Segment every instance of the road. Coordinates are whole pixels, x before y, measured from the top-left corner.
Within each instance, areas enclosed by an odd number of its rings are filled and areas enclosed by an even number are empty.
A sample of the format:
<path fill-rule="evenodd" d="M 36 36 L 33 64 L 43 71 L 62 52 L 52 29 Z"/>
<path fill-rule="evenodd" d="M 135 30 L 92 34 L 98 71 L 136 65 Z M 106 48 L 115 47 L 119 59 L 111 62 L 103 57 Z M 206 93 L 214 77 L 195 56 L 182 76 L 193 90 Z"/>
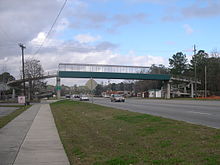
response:
<path fill-rule="evenodd" d="M 181 100 L 164 100 L 142 99 L 126 99 L 126 103 L 120 102 L 111 102 L 109 98 L 94 98 L 94 103 L 97 104 L 101 105 L 115 108 L 119 109 L 126 110 L 143 113 L 154 115 L 177 120 L 184 121 L 191 123 L 203 125 L 215 128 L 220 128 L 220 101 L 213 101 Z M 90 101 L 91 103 L 91 98 Z"/>
<path fill-rule="evenodd" d="M 17 109 L 19 108 L 17 107 L 0 107 L 0 117 L 6 116 L 7 115 L 13 112 Z"/>

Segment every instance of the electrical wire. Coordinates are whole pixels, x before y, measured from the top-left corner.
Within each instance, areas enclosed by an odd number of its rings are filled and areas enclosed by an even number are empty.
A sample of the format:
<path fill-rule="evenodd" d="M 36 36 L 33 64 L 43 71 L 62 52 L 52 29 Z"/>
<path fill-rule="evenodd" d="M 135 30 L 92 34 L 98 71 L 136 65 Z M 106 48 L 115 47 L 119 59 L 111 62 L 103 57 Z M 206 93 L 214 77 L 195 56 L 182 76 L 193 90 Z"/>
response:
<path fill-rule="evenodd" d="M 53 23 L 50 29 L 46 35 L 46 36 L 40 45 L 40 47 L 38 49 L 34 54 L 35 56 L 38 52 L 39 54 L 39 52 L 43 46 L 47 38 L 51 32 L 58 19 L 62 12 L 67 2 L 67 0 L 65 0 L 60 10 Z"/>

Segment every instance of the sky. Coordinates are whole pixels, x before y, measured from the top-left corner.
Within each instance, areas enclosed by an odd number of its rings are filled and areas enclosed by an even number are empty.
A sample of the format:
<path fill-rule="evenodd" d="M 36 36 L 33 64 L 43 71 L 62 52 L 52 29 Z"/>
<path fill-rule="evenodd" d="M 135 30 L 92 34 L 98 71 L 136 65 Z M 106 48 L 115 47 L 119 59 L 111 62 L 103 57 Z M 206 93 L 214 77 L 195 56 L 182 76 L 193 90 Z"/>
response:
<path fill-rule="evenodd" d="M 12 74 L 14 77 L 19 78 L 21 66 L 21 50 L 18 44 L 21 43 L 26 46 L 25 53 L 25 59 L 31 58 L 40 60 L 45 72 L 56 72 L 60 63 L 110 64 L 116 65 L 149 66 L 162 64 L 169 67 L 169 59 L 174 54 L 181 51 L 187 56 L 189 61 L 193 54 L 193 45 L 195 44 L 198 50 L 204 50 L 209 53 L 215 50 L 220 50 L 219 30 L 220 28 L 220 0 L 109 0 L 67 0 L 66 4 L 52 30 L 48 35 L 48 33 L 65 0 L 0 0 L 0 73 L 6 71 Z M 62 79 L 62 83 L 67 85 L 82 84 L 87 81 L 83 79 Z M 48 80 L 49 83 L 55 84 L 55 80 Z"/>

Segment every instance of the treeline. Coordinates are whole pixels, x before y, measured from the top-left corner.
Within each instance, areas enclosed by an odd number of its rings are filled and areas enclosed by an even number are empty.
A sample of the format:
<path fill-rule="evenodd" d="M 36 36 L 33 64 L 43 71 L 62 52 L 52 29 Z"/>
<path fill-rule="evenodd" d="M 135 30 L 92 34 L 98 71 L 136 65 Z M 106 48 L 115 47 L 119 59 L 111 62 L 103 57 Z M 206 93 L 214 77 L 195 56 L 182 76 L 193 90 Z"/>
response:
<path fill-rule="evenodd" d="M 209 54 L 203 50 L 199 50 L 195 55 L 193 55 L 190 61 L 187 59 L 186 55 L 181 52 L 178 52 L 172 56 L 169 60 L 169 68 L 167 68 L 163 65 L 152 65 L 147 73 L 152 74 L 170 74 L 173 76 L 185 77 L 195 79 L 195 72 L 196 74 L 196 80 L 201 81 L 201 85 L 197 85 L 197 90 L 205 90 L 205 67 L 206 71 L 207 78 L 206 76 L 207 89 L 210 95 L 220 95 L 220 54 L 217 50 Z M 110 90 L 115 91 L 115 90 L 120 91 L 133 91 L 136 93 L 146 91 L 150 89 L 160 89 L 163 85 L 163 81 L 142 80 L 144 81 L 125 81 L 117 84 L 115 83 L 111 83 L 107 85 L 98 85 L 95 90 L 95 95 L 100 95 L 104 91 Z"/>
<path fill-rule="evenodd" d="M 189 61 L 187 60 L 186 55 L 181 52 L 179 52 L 173 55 L 169 60 L 170 68 L 170 72 L 172 75 L 179 76 L 194 77 L 195 79 L 195 73 L 196 75 L 196 79 L 200 81 L 201 81 L 201 85 L 198 86 L 198 90 L 204 90 L 205 88 L 205 69 L 206 67 L 206 72 L 207 78 L 206 76 L 207 89 L 210 93 L 212 95 L 220 95 L 220 53 L 216 51 L 213 51 L 213 52 L 209 54 L 203 50 L 199 50 L 195 55 L 193 55 L 191 60 Z"/>
<path fill-rule="evenodd" d="M 163 82 L 162 81 L 144 80 L 136 81 L 128 80 L 130 81 L 126 81 L 118 83 L 108 83 L 107 85 L 99 84 L 96 87 L 94 91 L 94 94 L 97 95 L 101 95 L 102 92 L 107 91 L 130 91 L 136 93 L 147 91 L 150 89 L 160 89 L 163 84 Z M 153 64 L 149 69 L 147 73 L 152 74 L 169 74 L 170 72 L 170 70 L 163 65 L 159 65 L 157 66 Z"/>

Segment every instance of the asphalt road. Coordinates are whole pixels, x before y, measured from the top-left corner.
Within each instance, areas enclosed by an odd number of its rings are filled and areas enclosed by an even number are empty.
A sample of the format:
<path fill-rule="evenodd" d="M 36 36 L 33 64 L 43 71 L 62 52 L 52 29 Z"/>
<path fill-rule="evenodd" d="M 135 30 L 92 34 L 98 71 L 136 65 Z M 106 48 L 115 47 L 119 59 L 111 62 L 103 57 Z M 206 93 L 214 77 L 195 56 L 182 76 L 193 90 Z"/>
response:
<path fill-rule="evenodd" d="M 121 102 L 111 102 L 109 98 L 94 98 L 94 103 L 97 104 L 115 108 L 119 109 L 126 110 L 143 113 L 154 115 L 177 120 L 185 121 L 191 123 L 203 125 L 215 128 L 220 128 L 220 101 L 207 101 L 173 100 L 163 100 L 141 99 L 126 99 L 125 103 Z M 91 103 L 91 98 L 90 101 Z"/>
<path fill-rule="evenodd" d="M 17 109 L 19 108 L 15 107 L 0 107 L 0 117 L 6 116 L 7 115 L 13 112 Z"/>

